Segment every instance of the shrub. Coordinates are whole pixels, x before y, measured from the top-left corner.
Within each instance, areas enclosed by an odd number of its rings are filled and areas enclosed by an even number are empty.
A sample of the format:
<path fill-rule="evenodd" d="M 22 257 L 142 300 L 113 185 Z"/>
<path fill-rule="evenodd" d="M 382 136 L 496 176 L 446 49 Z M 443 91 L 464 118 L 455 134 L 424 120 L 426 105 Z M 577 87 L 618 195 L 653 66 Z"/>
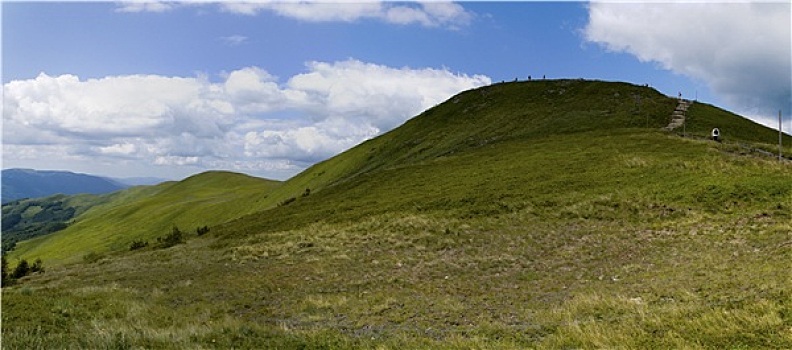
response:
<path fill-rule="evenodd" d="M 160 248 L 167 248 L 172 247 L 178 244 L 183 243 L 184 239 L 184 235 L 182 231 L 178 227 L 174 225 L 172 228 L 171 233 L 164 237 L 157 238 Z"/>
<path fill-rule="evenodd" d="M 90 264 L 95 263 L 102 259 L 104 256 L 101 254 L 91 251 L 90 252 L 84 255 L 82 260 L 86 263 Z"/>
<path fill-rule="evenodd" d="M 135 240 L 130 244 L 130 251 L 132 251 L 144 248 L 148 246 L 148 242 L 147 241 Z"/>
<path fill-rule="evenodd" d="M 11 278 L 18 279 L 23 277 L 27 275 L 30 271 L 30 267 L 28 262 L 24 259 L 22 259 L 18 264 L 14 270 L 11 275 Z"/>
<path fill-rule="evenodd" d="M 13 283 L 13 280 L 19 279 L 28 275 L 32 273 L 44 273 L 43 263 L 41 259 L 37 259 L 31 266 L 25 258 L 20 261 L 13 271 L 9 275 L 7 261 L 3 255 L 2 260 L 2 284 L 7 285 Z"/>
<path fill-rule="evenodd" d="M 43 263 L 41 259 L 39 257 L 38 260 L 37 258 L 31 267 L 30 266 L 29 273 L 42 273 L 44 272 Z"/>
<path fill-rule="evenodd" d="M 4 255 L 3 255 L 1 259 L 2 261 L 2 278 L 0 282 L 2 285 L 6 285 L 9 281 L 9 277 L 7 261 Z"/>
<path fill-rule="evenodd" d="M 197 235 L 200 236 L 201 236 L 209 232 L 210 230 L 208 226 L 204 226 L 202 227 L 198 227 L 196 230 Z"/>

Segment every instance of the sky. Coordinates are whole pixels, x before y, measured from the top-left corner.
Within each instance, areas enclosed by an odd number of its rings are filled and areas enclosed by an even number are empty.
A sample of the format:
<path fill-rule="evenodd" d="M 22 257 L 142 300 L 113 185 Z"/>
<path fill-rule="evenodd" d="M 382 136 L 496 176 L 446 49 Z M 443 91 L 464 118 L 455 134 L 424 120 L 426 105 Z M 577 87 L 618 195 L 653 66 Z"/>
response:
<path fill-rule="evenodd" d="M 792 130 L 792 43 L 790 2 L 582 2 L 172 2 L 3 2 L 2 6 L 3 168 L 26 168 L 73 171 L 115 177 L 153 177 L 177 179 L 208 170 L 228 170 L 284 181 L 316 163 L 397 127 L 410 118 L 460 92 L 505 80 L 579 78 L 647 84 L 670 96 L 678 95 L 720 106 L 776 128 L 779 109 L 785 117 L 784 130 Z"/>

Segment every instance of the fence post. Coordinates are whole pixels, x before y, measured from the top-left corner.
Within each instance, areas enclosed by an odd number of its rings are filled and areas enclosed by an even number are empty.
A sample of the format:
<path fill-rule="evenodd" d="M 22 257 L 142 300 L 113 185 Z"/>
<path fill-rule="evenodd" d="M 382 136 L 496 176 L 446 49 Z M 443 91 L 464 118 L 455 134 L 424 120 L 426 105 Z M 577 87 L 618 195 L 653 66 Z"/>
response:
<path fill-rule="evenodd" d="M 782 116 L 781 111 L 780 109 L 778 114 L 779 128 L 779 134 L 778 153 L 778 157 L 779 161 L 782 161 L 783 157 L 782 152 L 783 148 L 782 147 Z"/>

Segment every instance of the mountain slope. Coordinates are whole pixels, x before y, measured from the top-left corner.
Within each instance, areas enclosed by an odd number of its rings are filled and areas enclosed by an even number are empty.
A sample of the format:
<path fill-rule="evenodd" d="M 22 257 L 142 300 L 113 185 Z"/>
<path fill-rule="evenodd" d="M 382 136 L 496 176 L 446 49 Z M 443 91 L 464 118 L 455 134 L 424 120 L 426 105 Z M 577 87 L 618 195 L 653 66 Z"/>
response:
<path fill-rule="evenodd" d="M 45 235 L 65 229 L 74 219 L 92 207 L 108 202 L 114 198 L 114 194 L 97 195 L 85 194 L 68 196 L 63 194 L 59 194 L 49 197 L 18 200 L 3 204 L 2 223 L 2 248 L 3 254 L 14 249 L 17 242 Z"/>
<path fill-rule="evenodd" d="M 108 193 L 129 187 L 112 180 L 95 176 L 62 171 L 41 171 L 26 169 L 7 169 L 2 171 L 2 199 L 3 203 L 22 198 L 32 198 L 45 197 L 56 194 L 79 194 L 83 193 L 94 194 Z"/>
<path fill-rule="evenodd" d="M 274 209 L 291 213 L 302 218 L 268 212 L 260 213 L 261 218 L 247 220 L 251 226 L 282 222 L 291 227 L 316 220 L 342 218 L 339 213 L 348 212 L 354 217 L 365 216 L 367 212 L 385 212 L 396 206 L 400 209 L 414 202 L 448 202 L 456 191 L 445 189 L 457 185 L 479 204 L 492 203 L 487 192 L 478 191 L 477 186 L 485 186 L 498 196 L 512 192 L 503 177 L 513 178 L 524 193 L 547 192 L 552 195 L 558 190 L 555 186 L 539 188 L 529 187 L 536 177 L 570 176 L 584 183 L 592 180 L 579 173 L 568 173 L 554 167 L 543 176 L 541 168 L 535 168 L 536 157 L 517 156 L 524 151 L 543 153 L 551 165 L 566 164 L 567 160 L 575 159 L 569 169 L 605 166 L 624 170 L 625 164 L 609 164 L 587 154 L 600 145 L 627 159 L 634 153 L 638 162 L 646 149 L 683 149 L 693 145 L 674 141 L 664 146 L 668 134 L 660 131 L 669 121 L 677 101 L 650 88 L 623 83 L 573 80 L 542 81 L 498 84 L 464 92 L 406 122 L 401 127 L 316 165 L 286 182 L 280 191 L 296 195 L 304 188 L 325 188 L 341 198 L 357 196 L 349 209 L 337 201 L 312 196 L 306 200 L 308 207 Z M 689 112 L 690 134 L 705 137 L 713 127 L 721 127 L 728 142 L 721 145 L 724 151 L 734 151 L 734 142 L 765 143 L 767 149 L 778 136 L 772 130 L 734 114 L 709 105 L 694 104 Z M 452 171 L 448 162 L 458 157 L 475 159 L 488 152 L 483 164 L 502 160 L 512 163 L 514 167 L 485 176 L 486 168 L 471 167 Z M 434 180 L 414 179 L 410 172 L 423 168 L 439 169 Z M 655 187 L 675 178 L 672 170 L 663 172 Z M 459 198 L 460 203 L 449 203 L 448 207 L 471 204 L 469 199 Z M 785 144 L 792 142 L 792 137 L 785 135 Z M 637 149 L 629 148 L 631 142 L 640 145 Z M 605 189 L 610 192 L 612 183 L 607 182 Z M 616 180 L 611 173 L 605 180 Z M 706 147 L 690 152 L 702 152 Z M 394 185 L 386 190 L 385 184 Z"/>
<path fill-rule="evenodd" d="M 571 80 L 546 80 L 529 82 L 503 83 L 463 92 L 443 103 L 424 112 L 392 131 L 366 142 L 324 162 L 318 164 L 287 181 L 276 196 L 281 199 L 299 195 L 305 188 L 318 189 L 379 169 L 409 165 L 512 140 L 531 139 L 590 131 L 614 131 L 631 128 L 657 130 L 667 125 L 678 100 L 663 95 L 651 88 L 618 82 Z M 742 117 L 707 104 L 695 103 L 689 112 L 688 133 L 706 138 L 713 127 L 720 127 L 727 140 L 769 144 L 765 147 L 770 149 L 777 138 L 777 132 Z M 784 135 L 784 144 L 789 145 L 792 141 L 791 135 Z"/>
<path fill-rule="evenodd" d="M 204 226 L 217 224 L 268 207 L 267 193 L 281 184 L 277 182 L 229 172 L 206 172 L 178 182 L 168 182 L 155 186 L 136 187 L 116 194 L 106 203 L 92 207 L 81 215 L 67 228 L 55 234 L 20 243 L 10 257 L 34 255 L 49 260 L 51 264 L 77 261 L 88 252 L 99 253 L 128 249 L 130 243 L 135 240 L 153 240 L 166 234 L 174 225 L 188 231 Z"/>
<path fill-rule="evenodd" d="M 112 256 L 99 262 L 53 267 L 24 281 L 24 288 L 4 289 L 4 340 L 9 347 L 94 348 L 129 347 L 166 348 L 491 348 L 495 349 L 624 348 L 792 348 L 789 262 L 792 257 L 792 164 L 741 150 L 737 142 L 773 143 L 770 130 L 713 107 L 694 105 L 689 111 L 695 133 L 743 122 L 741 134 L 726 132 L 724 144 L 662 131 L 677 101 L 645 88 L 619 83 L 572 81 L 545 81 L 501 84 L 465 92 L 407 122 L 403 126 L 315 166 L 283 184 L 259 192 L 265 209 L 213 227 L 211 233 L 168 249 L 147 249 Z M 174 188 L 174 201 L 193 191 Z"/>

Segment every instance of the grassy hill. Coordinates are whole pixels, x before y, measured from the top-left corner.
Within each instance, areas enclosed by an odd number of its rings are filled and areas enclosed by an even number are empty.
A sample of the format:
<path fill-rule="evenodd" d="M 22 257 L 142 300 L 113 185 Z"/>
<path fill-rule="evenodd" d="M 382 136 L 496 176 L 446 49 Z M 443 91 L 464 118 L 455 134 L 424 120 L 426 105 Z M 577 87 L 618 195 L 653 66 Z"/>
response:
<path fill-rule="evenodd" d="M 677 101 L 649 88 L 623 83 L 570 80 L 552 80 L 526 83 L 504 83 L 464 92 L 410 120 L 399 128 L 308 169 L 283 185 L 296 193 L 302 188 L 330 186 L 326 195 L 344 199 L 329 201 L 312 196 L 304 205 L 277 209 L 278 213 L 262 212 L 259 219 L 252 217 L 239 224 L 277 228 L 289 228 L 320 220 L 337 220 L 356 219 L 370 214 L 405 209 L 490 211 L 479 207 L 497 205 L 491 198 L 533 198 L 543 195 L 555 198 L 560 195 L 559 184 L 580 182 L 582 196 L 595 187 L 596 179 L 589 176 L 603 176 L 603 192 L 611 192 L 622 184 L 629 184 L 624 190 L 667 192 L 675 188 L 646 188 L 654 182 L 637 182 L 622 178 L 626 168 L 624 164 L 611 162 L 614 156 L 632 160 L 639 164 L 644 153 L 653 156 L 657 152 L 687 157 L 689 166 L 712 167 L 696 147 L 717 147 L 719 152 L 736 154 L 745 153 L 737 144 L 748 143 L 770 149 L 777 136 L 772 130 L 729 112 L 704 104 L 694 104 L 689 113 L 690 135 L 704 137 L 714 127 L 720 127 L 728 141 L 722 144 L 697 143 L 692 139 L 667 138 L 670 134 L 659 131 L 669 120 Z M 676 167 L 657 172 L 634 166 L 639 177 L 652 176 L 656 187 L 675 181 Z M 471 159 L 462 169 L 453 168 L 461 159 Z M 608 172 L 587 174 L 600 166 Z M 502 169 L 492 165 L 500 162 L 512 165 Z M 792 141 L 792 137 L 785 135 L 785 145 Z M 231 231 L 248 232 L 240 227 Z"/>
<path fill-rule="evenodd" d="M 67 195 L 60 194 L 49 197 L 29 199 L 22 199 L 3 204 L 2 223 L 2 249 L 3 253 L 14 249 L 17 242 L 52 233 L 64 229 L 77 217 L 92 207 L 109 201 L 115 196 L 111 194 L 101 195 L 84 194 L 80 195 Z"/>
<path fill-rule="evenodd" d="M 792 250 L 792 165 L 743 150 L 740 143 L 769 148 L 776 139 L 771 130 L 709 105 L 693 104 L 688 129 L 701 135 L 718 126 L 727 138 L 723 144 L 661 131 L 677 102 L 648 88 L 620 83 L 563 80 L 499 84 L 464 92 L 410 120 L 401 127 L 313 167 L 283 184 L 273 184 L 254 193 L 261 202 L 245 216 L 213 226 L 211 233 L 170 248 L 112 254 L 97 262 L 55 266 L 3 292 L 3 343 L 10 348 L 42 347 L 133 348 L 512 348 L 516 349 L 611 348 L 792 348 L 792 276 L 788 273 Z M 196 189 L 188 181 L 162 188 L 156 204 L 106 210 L 120 220 L 172 201 L 174 216 L 162 221 L 162 229 L 190 214 L 184 204 Z M 228 210 L 229 202 L 216 202 L 203 212 Z M 153 216 L 144 212 L 136 221 Z"/>
<path fill-rule="evenodd" d="M 174 225 L 186 231 L 191 231 L 199 227 L 215 225 L 256 211 L 269 206 L 267 194 L 281 183 L 228 172 L 206 172 L 178 182 L 169 182 L 154 186 L 137 187 L 116 193 L 106 203 L 94 206 L 76 218 L 74 223 L 67 228 L 54 234 L 19 243 L 14 251 L 9 254 L 10 261 L 20 258 L 40 258 L 52 265 L 78 261 L 88 253 L 100 254 L 113 251 L 127 250 L 133 240 L 153 241 L 169 232 Z"/>

